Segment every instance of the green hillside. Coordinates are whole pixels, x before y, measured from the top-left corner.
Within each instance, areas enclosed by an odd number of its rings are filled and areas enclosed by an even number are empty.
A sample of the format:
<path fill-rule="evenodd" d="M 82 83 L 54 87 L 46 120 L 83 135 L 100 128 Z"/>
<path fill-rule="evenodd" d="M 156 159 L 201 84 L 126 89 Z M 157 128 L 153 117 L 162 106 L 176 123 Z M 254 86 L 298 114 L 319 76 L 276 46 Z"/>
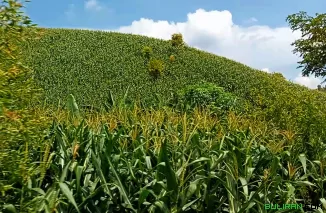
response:
<path fill-rule="evenodd" d="M 231 60 L 188 47 L 177 49 L 171 46 L 171 42 L 141 36 L 99 31 L 60 29 L 45 29 L 45 34 L 41 40 L 26 44 L 25 59 L 28 65 L 35 70 L 37 83 L 45 90 L 48 103 L 57 104 L 59 99 L 65 99 L 69 94 L 73 94 L 80 105 L 88 105 L 99 106 L 109 98 L 109 91 L 112 91 L 115 98 L 121 98 L 129 86 L 128 97 L 132 100 L 139 98 L 148 103 L 154 100 L 155 93 L 159 94 L 163 100 L 167 100 L 171 94 L 187 86 L 203 81 L 214 83 L 237 96 L 244 99 L 258 110 L 262 110 L 268 120 L 273 120 L 282 128 L 294 127 L 304 119 L 318 120 L 318 125 L 324 124 L 326 94 L 318 91 L 309 89 L 286 80 L 278 74 L 269 74 L 249 67 Z M 152 58 L 164 61 L 164 67 L 163 74 L 159 79 L 155 80 L 148 74 L 146 62 L 141 50 L 147 45 L 153 49 Z M 170 54 L 175 56 L 174 63 L 169 60 Z"/>
<path fill-rule="evenodd" d="M 138 95 L 144 98 L 153 98 L 155 93 L 159 93 L 165 97 L 169 96 L 171 91 L 175 91 L 202 80 L 215 83 L 229 91 L 247 99 L 253 98 L 257 92 L 271 101 L 277 100 L 279 95 L 284 93 L 300 99 L 317 93 L 298 85 L 280 79 L 276 76 L 260 71 L 252 69 L 247 66 L 225 58 L 187 47 L 179 51 L 174 50 L 169 42 L 142 36 L 96 31 L 60 29 L 46 29 L 46 34 L 40 41 L 29 43 L 26 53 L 26 61 L 37 73 L 36 79 L 45 90 L 51 103 L 56 103 L 57 99 L 65 97 L 72 92 L 80 103 L 87 104 L 98 104 L 104 98 L 108 98 L 108 91 L 112 90 L 116 97 L 122 97 L 128 85 L 132 99 Z M 149 46 L 153 48 L 153 58 L 159 59 L 165 62 L 164 74 L 160 80 L 153 81 L 147 72 L 143 57 L 141 52 L 144 46 Z M 176 56 L 175 62 L 170 62 L 168 57 L 172 54 Z M 326 95 L 318 95 L 315 100 L 326 99 Z"/>

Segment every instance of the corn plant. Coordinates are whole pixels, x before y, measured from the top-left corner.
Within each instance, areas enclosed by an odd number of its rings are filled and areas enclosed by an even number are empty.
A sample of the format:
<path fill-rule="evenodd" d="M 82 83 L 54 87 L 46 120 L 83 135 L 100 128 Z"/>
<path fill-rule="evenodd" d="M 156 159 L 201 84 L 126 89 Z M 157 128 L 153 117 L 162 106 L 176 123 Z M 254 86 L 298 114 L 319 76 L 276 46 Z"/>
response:
<path fill-rule="evenodd" d="M 260 134 L 254 134 L 249 128 L 243 130 L 231 129 L 220 137 L 216 136 L 220 129 L 214 123 L 211 128 L 194 125 L 190 115 L 185 114 L 176 125 L 158 111 L 150 113 L 150 117 L 157 116 L 158 120 L 147 124 L 138 121 L 136 116 L 142 118 L 149 112 L 135 113 L 135 109 L 128 109 L 118 113 L 122 121 L 113 128 L 107 123 L 102 123 L 99 129 L 92 129 L 86 124 L 86 120 L 80 120 L 78 125 L 71 120 L 61 123 L 54 122 L 38 155 L 39 160 L 34 162 L 33 172 L 27 184 L 19 189 L 20 205 L 5 205 L 6 209 L 14 208 L 28 212 L 188 212 L 268 212 L 264 208 L 264 204 L 273 203 L 324 203 L 325 169 L 322 165 L 324 156 L 322 151 L 318 151 L 319 159 L 314 159 L 301 153 L 296 147 L 301 145 L 295 143 L 276 154 L 259 140 Z M 78 114 L 76 106 L 71 109 L 71 115 Z M 73 96 L 68 101 L 75 103 Z M 326 146 L 322 142 L 319 146 Z"/>

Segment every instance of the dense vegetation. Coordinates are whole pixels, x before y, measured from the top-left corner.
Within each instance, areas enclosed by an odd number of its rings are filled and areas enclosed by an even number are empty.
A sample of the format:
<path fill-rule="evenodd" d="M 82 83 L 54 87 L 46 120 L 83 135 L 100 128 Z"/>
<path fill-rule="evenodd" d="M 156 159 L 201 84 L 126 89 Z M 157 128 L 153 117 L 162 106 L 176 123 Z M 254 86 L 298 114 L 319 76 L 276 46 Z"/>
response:
<path fill-rule="evenodd" d="M 57 104 L 59 99 L 65 98 L 70 94 L 74 95 L 80 105 L 91 105 L 100 107 L 111 99 L 111 93 L 118 99 L 122 99 L 127 89 L 129 101 L 142 99 L 144 106 L 157 100 L 157 93 L 162 101 L 173 99 L 171 94 L 202 81 L 213 83 L 246 102 L 247 114 L 258 114 L 282 129 L 290 129 L 297 132 L 308 142 L 312 136 L 317 141 L 320 137 L 325 138 L 326 120 L 326 94 L 319 91 L 314 91 L 299 85 L 287 81 L 281 76 L 277 74 L 270 74 L 250 68 L 237 62 L 181 45 L 175 45 L 171 42 L 139 36 L 97 31 L 58 29 L 46 29 L 45 34 L 41 40 L 29 42 L 25 52 L 26 63 L 33 67 L 36 74 L 35 79 L 39 86 L 45 90 L 46 98 L 50 104 Z M 151 69 L 153 73 L 161 73 L 155 77 L 148 74 Z M 175 61 L 169 60 L 173 54 Z M 145 54 L 147 47 L 149 52 Z"/>
<path fill-rule="evenodd" d="M 34 40 L 36 28 L 26 29 L 31 26 L 29 19 L 18 12 L 22 6 L 14 0 L 3 1 L 4 6 L 0 12 L 0 20 L 13 20 L 4 23 L 1 33 L 0 138 L 0 212 L 231 212 L 272 212 L 264 208 L 266 204 L 293 204 L 298 203 L 319 205 L 326 209 L 325 191 L 326 187 L 326 93 L 309 89 L 287 81 L 278 73 L 270 74 L 259 71 L 228 59 L 203 52 L 186 46 L 180 34 L 173 35 L 171 42 L 139 36 L 95 31 L 56 29 L 44 29 L 40 39 Z M 99 109 L 95 111 L 80 110 L 86 106 Z M 300 210 L 289 209 L 277 212 L 304 212 Z M 32 74 L 21 62 L 32 68 Z M 315 212 L 324 212 L 321 208 Z"/>
<path fill-rule="evenodd" d="M 91 104 L 99 106 L 102 101 L 109 97 L 109 90 L 121 99 L 129 85 L 129 96 L 133 99 L 139 97 L 145 98 L 147 101 L 155 97 L 155 93 L 159 93 L 164 98 L 169 98 L 170 92 L 174 92 L 203 80 L 214 83 L 239 96 L 249 99 L 253 102 L 259 102 L 257 96 L 261 96 L 263 103 L 268 100 L 273 103 L 277 100 L 282 105 L 288 105 L 293 103 L 291 100 L 289 104 L 281 98 L 292 96 L 297 101 L 301 101 L 312 95 L 312 100 L 324 101 L 326 96 L 315 93 L 304 87 L 284 80 L 277 75 L 252 69 L 244 65 L 222 57 L 200 51 L 189 47 L 179 48 L 173 47 L 171 42 L 140 36 L 108 32 L 81 30 L 57 29 L 45 29 L 46 33 L 41 40 L 29 42 L 25 49 L 26 63 L 32 66 L 36 74 L 37 83 L 45 90 L 48 101 L 57 105 L 58 98 L 67 97 L 71 92 L 83 104 Z M 148 73 L 147 68 L 147 58 L 143 52 L 144 47 L 151 47 L 150 57 L 154 60 L 163 60 L 164 68 L 161 78 L 154 81 Z M 175 58 L 173 62 L 169 59 L 171 55 Z"/>
<path fill-rule="evenodd" d="M 302 203 L 320 205 L 326 205 L 325 195 L 324 170 L 321 165 L 325 163 L 324 153 L 325 145 L 320 142 L 313 145 L 317 157 L 313 158 L 302 152 L 302 144 L 298 143 L 293 133 L 289 131 L 278 131 L 257 120 L 249 120 L 230 113 L 225 120 L 211 117 L 209 111 L 195 111 L 194 113 L 181 115 L 168 109 L 151 112 L 136 107 L 132 109 L 115 108 L 108 114 L 91 114 L 83 121 L 76 119 L 78 112 L 75 104 L 71 104 L 71 115 L 55 115 L 59 120 L 54 122 L 47 136 L 40 146 L 37 156 L 33 150 L 27 152 L 33 155 L 33 163 L 29 173 L 30 182 L 21 193 L 13 199 L 8 196 L 12 193 L 9 189 L 4 201 L 8 203 L 22 202 L 21 210 L 48 212 L 55 208 L 58 212 L 205 212 L 271 212 L 264 209 L 264 204 Z M 286 212 L 296 212 L 292 209 Z M 66 120 L 70 116 L 72 121 Z"/>

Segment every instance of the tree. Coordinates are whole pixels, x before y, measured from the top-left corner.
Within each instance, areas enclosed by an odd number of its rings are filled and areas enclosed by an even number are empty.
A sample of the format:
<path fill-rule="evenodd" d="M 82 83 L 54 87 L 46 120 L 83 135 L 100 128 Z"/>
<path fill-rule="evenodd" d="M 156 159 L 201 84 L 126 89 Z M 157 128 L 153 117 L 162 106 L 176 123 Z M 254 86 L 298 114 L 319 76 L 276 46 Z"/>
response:
<path fill-rule="evenodd" d="M 323 88 L 322 85 L 318 85 L 317 88 L 317 90 L 321 91 L 326 92 L 326 84 Z"/>
<path fill-rule="evenodd" d="M 298 62 L 300 64 L 297 68 L 303 68 L 302 73 L 303 76 L 309 76 L 313 74 L 317 77 L 325 78 L 326 74 L 326 14 L 319 14 L 317 13 L 315 17 L 308 16 L 306 12 L 301 12 L 294 14 L 288 16 L 286 20 L 289 24 L 292 31 L 301 31 L 302 37 L 291 44 L 295 47 L 292 53 L 299 53 L 303 60 Z M 323 82 L 326 82 L 326 78 Z"/>

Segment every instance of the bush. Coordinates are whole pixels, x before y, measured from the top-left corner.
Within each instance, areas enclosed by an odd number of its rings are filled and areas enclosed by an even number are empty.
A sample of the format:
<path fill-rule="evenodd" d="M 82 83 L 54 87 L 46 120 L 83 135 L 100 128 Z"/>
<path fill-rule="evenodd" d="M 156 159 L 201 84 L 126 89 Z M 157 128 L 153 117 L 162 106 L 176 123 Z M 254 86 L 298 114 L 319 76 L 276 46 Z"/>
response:
<path fill-rule="evenodd" d="M 274 72 L 273 71 L 272 75 L 281 79 L 287 80 L 286 79 L 283 75 L 282 73 Z"/>
<path fill-rule="evenodd" d="M 164 63 L 160 60 L 156 59 L 151 59 L 149 62 L 148 66 L 149 74 L 155 78 L 156 78 L 162 75 L 164 67 Z"/>
<path fill-rule="evenodd" d="M 142 51 L 143 56 L 148 59 L 150 59 L 150 57 L 151 57 L 153 52 L 151 47 L 147 46 L 145 46 Z"/>
<path fill-rule="evenodd" d="M 318 91 L 324 91 L 325 93 L 326 89 L 326 86 L 322 87 L 321 85 L 318 85 L 317 88 Z"/>
<path fill-rule="evenodd" d="M 170 57 L 169 56 L 170 62 L 174 62 L 175 61 L 175 57 L 176 56 L 172 55 Z"/>
<path fill-rule="evenodd" d="M 182 34 L 173 34 L 172 36 L 171 43 L 172 41 L 172 46 L 175 47 L 180 47 L 184 45 L 183 37 Z"/>
<path fill-rule="evenodd" d="M 235 96 L 230 93 L 225 92 L 223 88 L 211 83 L 202 83 L 198 84 L 189 86 L 182 90 L 178 92 L 177 99 L 178 104 L 184 107 L 187 106 L 191 108 L 191 109 L 196 107 L 205 108 L 209 108 L 214 110 L 218 110 L 227 111 L 227 110 L 239 108 L 238 100 L 237 102 Z"/>

